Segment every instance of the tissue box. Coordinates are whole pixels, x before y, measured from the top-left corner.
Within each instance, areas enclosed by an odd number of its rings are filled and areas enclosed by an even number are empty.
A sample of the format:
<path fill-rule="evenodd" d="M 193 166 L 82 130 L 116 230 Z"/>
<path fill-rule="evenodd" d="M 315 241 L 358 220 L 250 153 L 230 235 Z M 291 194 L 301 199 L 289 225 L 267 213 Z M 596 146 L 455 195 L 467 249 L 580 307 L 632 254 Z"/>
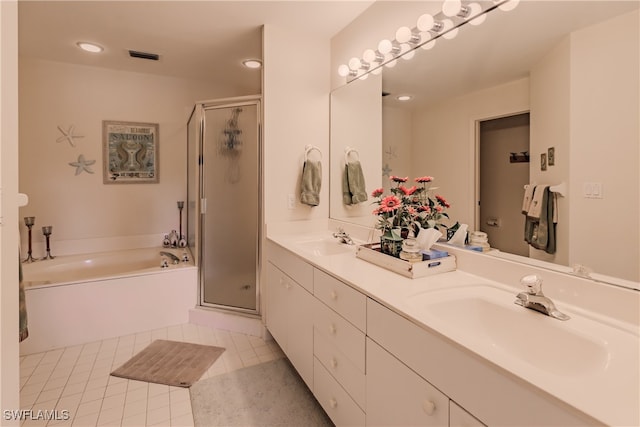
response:
<path fill-rule="evenodd" d="M 422 255 L 422 259 L 425 260 L 430 260 L 434 259 L 441 258 L 448 256 L 448 252 L 432 249 L 430 250 L 421 250 L 420 252 Z"/>

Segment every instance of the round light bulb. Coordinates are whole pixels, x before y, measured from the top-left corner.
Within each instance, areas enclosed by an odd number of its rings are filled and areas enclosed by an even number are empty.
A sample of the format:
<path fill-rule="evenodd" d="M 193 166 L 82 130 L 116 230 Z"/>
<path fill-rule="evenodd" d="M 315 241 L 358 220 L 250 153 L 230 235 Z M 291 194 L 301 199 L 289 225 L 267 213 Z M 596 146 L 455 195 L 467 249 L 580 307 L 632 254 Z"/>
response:
<path fill-rule="evenodd" d="M 381 54 L 385 55 L 391 52 L 393 46 L 391 42 L 392 41 L 386 40 L 388 39 L 384 39 L 380 41 L 378 46 L 378 50 Z"/>
<path fill-rule="evenodd" d="M 514 9 L 518 6 L 520 0 L 507 0 L 507 1 L 501 4 L 498 8 L 503 11 L 510 11 Z"/>
<path fill-rule="evenodd" d="M 361 66 L 362 65 L 360 59 L 356 57 L 354 57 L 350 59 L 348 63 L 348 67 L 352 70 L 358 70 Z"/>
<path fill-rule="evenodd" d="M 460 13 L 462 6 L 462 4 L 460 0 L 445 0 L 442 7 L 442 11 L 446 16 L 451 17 L 455 16 L 459 13 Z"/>
<path fill-rule="evenodd" d="M 370 49 L 368 49 L 363 52 L 363 60 L 369 63 L 376 62 L 377 58 L 377 56 L 374 50 Z"/>
<path fill-rule="evenodd" d="M 477 3 L 472 3 L 467 6 L 470 10 L 469 17 L 471 18 L 468 22 L 472 25 L 480 25 L 486 21 L 487 15 L 486 13 L 482 13 L 482 7 Z"/>
<path fill-rule="evenodd" d="M 453 22 L 449 19 L 442 20 L 443 24 L 443 30 L 444 34 L 441 36 L 446 39 L 450 40 L 455 38 L 458 34 L 458 28 L 453 28 L 454 26 Z"/>
<path fill-rule="evenodd" d="M 393 68 L 397 63 L 397 59 L 390 53 L 386 54 L 385 55 L 385 66 L 389 68 Z"/>
<path fill-rule="evenodd" d="M 434 47 L 436 43 L 436 39 L 433 39 L 428 42 L 422 45 L 421 44 L 421 48 L 425 50 L 429 50 L 433 48 Z"/>
<path fill-rule="evenodd" d="M 345 77 L 349 75 L 350 71 L 349 67 L 347 65 L 343 64 L 338 67 L 338 73 L 341 77 Z"/>
<path fill-rule="evenodd" d="M 428 14 L 423 14 L 418 18 L 417 23 L 417 28 L 421 31 L 423 32 L 431 30 L 434 27 L 435 21 L 432 15 Z"/>
<path fill-rule="evenodd" d="M 396 40 L 400 43 L 406 43 L 410 41 L 412 36 L 412 32 L 410 28 L 403 26 L 398 29 L 396 33 Z"/>

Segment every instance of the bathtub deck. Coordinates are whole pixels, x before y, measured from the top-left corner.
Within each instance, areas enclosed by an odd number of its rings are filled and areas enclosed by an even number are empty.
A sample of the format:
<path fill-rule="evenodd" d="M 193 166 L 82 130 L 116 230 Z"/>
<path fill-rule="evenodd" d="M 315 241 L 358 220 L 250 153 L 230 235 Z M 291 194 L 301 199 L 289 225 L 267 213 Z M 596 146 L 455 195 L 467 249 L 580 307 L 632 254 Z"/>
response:
<path fill-rule="evenodd" d="M 188 323 L 179 325 L 152 330 L 24 356 L 20 357 L 20 395 L 21 409 L 69 411 L 70 420 L 45 422 L 27 421 L 21 425 L 56 426 L 149 426 L 153 425 L 172 426 L 194 426 L 188 389 L 110 377 L 109 373 L 156 339 L 165 339 L 219 346 L 227 349 L 204 375 L 202 379 L 283 357 L 283 353 L 273 340 L 267 341 L 257 337 Z"/>

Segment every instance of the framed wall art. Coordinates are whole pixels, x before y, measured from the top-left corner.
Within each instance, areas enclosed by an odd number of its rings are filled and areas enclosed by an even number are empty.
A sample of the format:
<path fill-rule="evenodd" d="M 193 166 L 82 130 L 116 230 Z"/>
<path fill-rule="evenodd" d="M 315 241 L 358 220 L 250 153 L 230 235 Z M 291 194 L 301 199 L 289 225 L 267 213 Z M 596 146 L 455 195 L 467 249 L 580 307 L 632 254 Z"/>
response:
<path fill-rule="evenodd" d="M 148 123 L 113 121 L 103 121 L 103 145 L 104 183 L 155 183 L 159 182 L 158 168 L 159 164 L 158 154 L 159 128 L 158 124 Z"/>

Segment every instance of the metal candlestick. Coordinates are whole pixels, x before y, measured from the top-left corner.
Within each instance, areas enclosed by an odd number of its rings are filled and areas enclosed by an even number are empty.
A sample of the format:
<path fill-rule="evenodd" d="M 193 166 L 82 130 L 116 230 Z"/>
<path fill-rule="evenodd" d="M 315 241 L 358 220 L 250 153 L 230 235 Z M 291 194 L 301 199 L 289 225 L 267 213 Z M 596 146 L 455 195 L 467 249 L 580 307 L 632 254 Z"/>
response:
<path fill-rule="evenodd" d="M 33 262 L 37 260 L 33 258 L 32 253 L 32 228 L 35 223 L 35 217 L 25 217 L 24 220 L 26 227 L 27 225 L 28 231 L 28 247 L 27 258 L 22 261 L 24 262 Z"/>
<path fill-rule="evenodd" d="M 54 259 L 55 257 L 51 255 L 50 250 L 50 238 L 52 231 L 52 226 L 42 226 L 42 231 L 45 237 L 46 241 L 46 255 L 43 259 L 43 260 L 50 259 Z"/>
<path fill-rule="evenodd" d="M 184 201 L 178 201 L 177 204 L 177 206 L 179 210 L 179 232 L 178 239 L 182 239 L 183 238 L 182 229 L 182 212 L 184 205 Z"/>

